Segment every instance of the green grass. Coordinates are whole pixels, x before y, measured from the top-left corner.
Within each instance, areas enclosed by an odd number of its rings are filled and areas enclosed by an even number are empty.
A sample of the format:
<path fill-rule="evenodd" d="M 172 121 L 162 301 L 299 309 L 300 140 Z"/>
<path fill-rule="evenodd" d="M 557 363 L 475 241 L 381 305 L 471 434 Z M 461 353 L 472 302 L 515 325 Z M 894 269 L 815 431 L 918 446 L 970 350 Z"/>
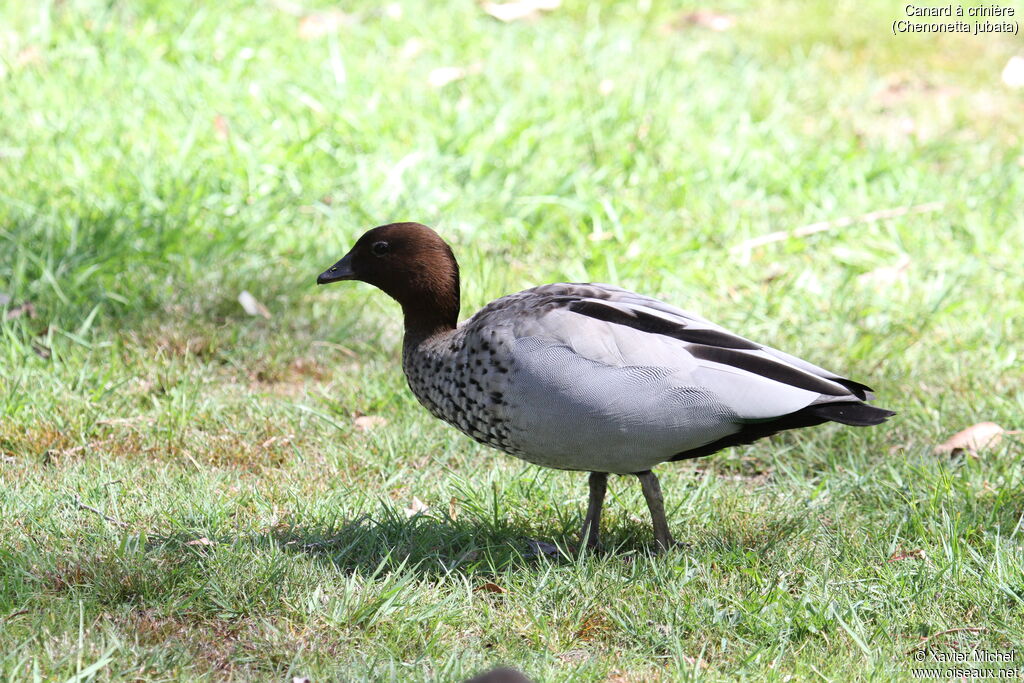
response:
<path fill-rule="evenodd" d="M 300 17 L 319 8 L 283 2 L 62 1 L 2 3 L 0 18 L 0 289 L 11 301 L 0 310 L 0 667 L 5 680 L 458 680 L 491 666 L 510 663 L 542 681 L 909 678 L 920 638 L 963 627 L 928 642 L 938 650 L 1024 647 L 1024 467 L 1019 436 L 973 457 L 935 456 L 931 447 L 974 421 L 1024 427 L 1024 147 L 1019 120 L 1024 94 L 1004 87 L 998 73 L 1021 44 L 1012 37 L 892 36 L 893 3 L 726 2 L 738 25 L 722 33 L 681 24 L 690 2 L 567 2 L 538 21 L 501 25 L 472 2 L 345 3 L 352 20 L 322 38 L 299 38 Z M 586 502 L 585 476 L 539 469 L 477 445 L 426 414 L 404 386 L 397 305 L 364 284 L 315 289 L 313 279 L 370 226 L 406 218 L 434 225 L 454 246 L 463 268 L 464 316 L 499 295 L 551 281 L 610 281 L 694 309 L 731 328 L 871 384 L 898 417 L 879 429 L 819 427 L 659 470 L 674 533 L 691 546 L 654 556 L 646 509 L 635 480 L 613 478 L 603 531 L 609 550 L 559 559 L 529 557 L 531 539 L 571 548 Z M 938 201 L 942 210 L 848 226 L 731 255 L 742 240 L 803 224 Z M 466 78 L 436 89 L 426 83 L 432 69 L 467 67 Z M 244 289 L 266 304 L 272 317 L 248 317 L 236 301 Z M 904 273 L 889 284 L 869 274 L 908 259 Z M 365 432 L 354 426 L 357 415 L 382 416 L 388 423 Z M 5 319 L 27 301 L 36 315 Z M 416 499 L 429 510 L 408 518 Z"/>

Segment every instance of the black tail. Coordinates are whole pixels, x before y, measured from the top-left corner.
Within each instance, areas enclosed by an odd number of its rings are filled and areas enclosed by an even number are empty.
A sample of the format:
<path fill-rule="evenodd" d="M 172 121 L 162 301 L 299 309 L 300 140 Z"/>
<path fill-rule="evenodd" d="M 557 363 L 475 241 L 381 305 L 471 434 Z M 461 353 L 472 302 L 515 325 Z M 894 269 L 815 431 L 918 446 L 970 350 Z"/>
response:
<path fill-rule="evenodd" d="M 857 402 L 849 403 L 832 403 L 815 406 L 805 409 L 807 413 L 833 421 L 852 426 L 871 426 L 880 424 L 896 413 L 896 412 Z"/>
<path fill-rule="evenodd" d="M 830 421 L 856 426 L 870 426 L 880 424 L 896 413 L 859 402 L 852 402 L 832 403 L 807 407 L 774 420 L 746 424 L 736 433 L 700 447 L 679 453 L 672 457 L 670 461 L 675 461 L 706 456 L 728 447 L 748 444 L 781 431 L 818 425 Z"/>

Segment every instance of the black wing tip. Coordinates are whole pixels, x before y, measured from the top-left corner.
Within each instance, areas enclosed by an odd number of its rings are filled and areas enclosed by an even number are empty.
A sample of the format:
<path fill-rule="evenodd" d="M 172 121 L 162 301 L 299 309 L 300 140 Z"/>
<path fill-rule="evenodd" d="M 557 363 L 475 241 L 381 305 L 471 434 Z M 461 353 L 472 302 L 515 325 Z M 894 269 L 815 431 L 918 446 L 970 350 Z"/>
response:
<path fill-rule="evenodd" d="M 811 406 L 773 420 L 743 425 L 739 432 L 703 446 L 676 454 L 669 460 L 676 461 L 706 456 L 728 447 L 745 445 L 782 431 L 814 426 L 831 421 L 853 426 L 872 426 L 880 424 L 896 414 L 896 412 L 862 403 L 852 401 Z"/>
<path fill-rule="evenodd" d="M 808 410 L 813 414 L 831 421 L 853 426 L 874 426 L 885 422 L 897 412 L 862 403 L 856 402 L 817 405 Z"/>
<path fill-rule="evenodd" d="M 830 379 L 834 382 L 838 383 L 847 389 L 862 401 L 869 400 L 874 397 L 874 390 L 867 385 L 851 380 L 844 378 Z"/>

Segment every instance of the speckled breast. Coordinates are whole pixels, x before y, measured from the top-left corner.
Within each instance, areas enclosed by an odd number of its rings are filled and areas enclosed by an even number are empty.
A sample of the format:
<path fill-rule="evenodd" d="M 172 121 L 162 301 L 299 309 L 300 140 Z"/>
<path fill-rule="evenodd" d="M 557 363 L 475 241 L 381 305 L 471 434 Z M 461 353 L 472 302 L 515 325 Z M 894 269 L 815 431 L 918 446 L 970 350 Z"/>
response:
<path fill-rule="evenodd" d="M 410 388 L 419 401 L 436 417 L 445 421 L 479 442 L 519 457 L 521 452 L 512 441 L 506 411 L 505 393 L 510 370 L 501 341 L 496 340 L 496 332 L 468 335 L 463 328 L 450 335 L 441 335 L 415 343 L 406 342 L 403 347 L 403 368 Z"/>

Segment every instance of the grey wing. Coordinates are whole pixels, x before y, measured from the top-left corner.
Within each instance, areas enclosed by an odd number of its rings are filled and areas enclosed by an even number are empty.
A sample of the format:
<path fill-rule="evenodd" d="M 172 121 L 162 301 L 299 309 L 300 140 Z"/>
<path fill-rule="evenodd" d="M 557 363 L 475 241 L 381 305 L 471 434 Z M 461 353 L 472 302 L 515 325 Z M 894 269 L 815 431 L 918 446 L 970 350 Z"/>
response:
<path fill-rule="evenodd" d="M 627 367 L 647 367 L 671 370 L 671 380 L 681 387 L 697 388 L 708 393 L 739 422 L 776 418 L 818 403 L 858 401 L 866 397 L 868 388 L 808 362 L 733 334 L 703 318 L 651 298 L 607 285 L 579 286 L 578 295 L 564 298 L 561 305 L 535 321 L 533 334 L 561 343 L 582 357 L 612 369 Z"/>
<path fill-rule="evenodd" d="M 592 285 L 609 294 L 607 302 L 622 304 L 634 314 L 662 314 L 670 328 L 684 328 L 690 330 L 691 339 L 697 340 L 697 330 L 708 330 L 718 333 L 717 339 L 708 341 L 728 344 L 733 348 L 747 348 L 760 350 L 777 360 L 823 379 L 838 383 L 850 390 L 853 396 L 861 400 L 871 400 L 873 396 L 872 390 L 865 385 L 843 377 L 802 359 L 769 346 L 756 343 L 730 332 L 724 328 L 694 313 L 683 310 L 659 300 L 632 292 L 612 285 L 602 284 Z"/>

